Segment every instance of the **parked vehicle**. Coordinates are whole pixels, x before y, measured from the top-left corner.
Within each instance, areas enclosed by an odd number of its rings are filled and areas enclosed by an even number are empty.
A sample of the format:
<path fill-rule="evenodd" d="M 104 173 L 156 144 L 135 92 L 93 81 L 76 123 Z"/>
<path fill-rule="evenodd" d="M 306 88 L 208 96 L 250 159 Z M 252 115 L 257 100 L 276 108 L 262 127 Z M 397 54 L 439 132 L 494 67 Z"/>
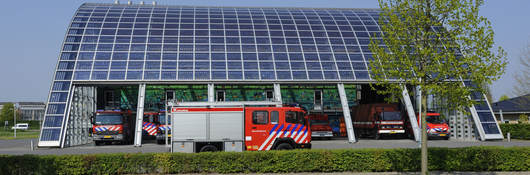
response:
<path fill-rule="evenodd" d="M 159 118 L 159 112 L 147 111 L 149 112 L 144 112 L 143 118 L 142 133 L 142 139 L 145 140 L 151 140 L 156 139 L 156 135 L 158 130 L 158 126 L 160 125 Z"/>
<path fill-rule="evenodd" d="M 328 139 L 333 137 L 333 133 L 332 129 L 330 125 L 329 119 L 327 114 L 309 114 L 308 117 L 310 121 L 311 137 L 314 138 L 328 138 Z"/>
<path fill-rule="evenodd" d="M 16 125 L 12 127 L 13 131 L 14 129 L 19 130 L 27 130 L 29 128 L 29 124 L 27 123 L 17 123 Z"/>
<path fill-rule="evenodd" d="M 104 143 L 108 143 L 117 142 L 124 144 L 133 142 L 134 136 L 134 117 L 130 111 L 113 110 L 113 111 L 98 110 L 92 117 L 92 133 L 93 139 L 96 145 L 100 145 Z"/>
<path fill-rule="evenodd" d="M 273 149 L 280 150 L 285 150 L 297 148 L 311 148 L 311 133 L 305 111 L 298 107 L 250 107 L 243 102 L 191 102 L 188 104 L 180 102 L 171 107 L 172 125 L 172 148 L 173 152 L 195 152 L 218 151 L 234 151 L 238 152 L 243 150 L 256 151 L 269 150 Z M 268 106 L 273 102 L 265 102 L 261 104 L 258 102 L 252 102 L 253 105 Z"/>
<path fill-rule="evenodd" d="M 427 125 L 426 129 L 428 138 L 430 139 L 435 138 L 441 138 L 447 140 L 449 139 L 450 135 L 449 126 L 446 121 L 440 114 L 435 112 L 429 111 L 426 116 L 426 121 Z M 412 135 L 413 131 L 410 122 L 407 122 L 407 132 L 409 136 L 409 138 L 412 138 Z M 418 126 L 421 126 L 421 121 L 419 115 L 420 114 L 416 114 L 418 123 Z"/>
<path fill-rule="evenodd" d="M 374 104 L 362 104 L 352 109 L 353 122 L 355 133 L 359 136 L 370 136 L 376 139 L 380 139 L 384 135 L 394 135 L 399 134 L 401 135 L 405 134 L 403 117 L 401 113 L 397 104 L 376 103 Z"/>
<path fill-rule="evenodd" d="M 166 131 L 167 129 L 167 133 L 168 141 L 171 141 L 171 117 L 169 116 L 167 117 L 168 121 L 166 126 L 166 113 L 167 112 L 163 111 L 159 113 L 159 121 L 160 125 L 159 125 L 157 130 L 156 139 L 158 144 L 164 144 L 166 139 Z"/>

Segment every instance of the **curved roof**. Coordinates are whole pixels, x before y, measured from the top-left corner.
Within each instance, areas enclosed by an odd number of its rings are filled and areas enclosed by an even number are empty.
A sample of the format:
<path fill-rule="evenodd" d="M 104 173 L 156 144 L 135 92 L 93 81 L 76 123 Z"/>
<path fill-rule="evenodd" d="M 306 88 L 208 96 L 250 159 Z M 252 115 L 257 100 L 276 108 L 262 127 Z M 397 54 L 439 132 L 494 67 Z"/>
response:
<path fill-rule="evenodd" d="M 372 58 L 368 48 L 369 36 L 380 31 L 378 24 L 378 9 L 329 9 L 307 8 L 256 8 L 234 7 L 200 7 L 178 6 L 99 4 L 88 3 L 82 5 L 75 14 L 69 27 L 57 68 L 55 80 L 94 81 L 224 81 L 311 81 L 328 82 L 347 81 L 354 82 L 370 80 L 367 68 L 367 60 Z"/>

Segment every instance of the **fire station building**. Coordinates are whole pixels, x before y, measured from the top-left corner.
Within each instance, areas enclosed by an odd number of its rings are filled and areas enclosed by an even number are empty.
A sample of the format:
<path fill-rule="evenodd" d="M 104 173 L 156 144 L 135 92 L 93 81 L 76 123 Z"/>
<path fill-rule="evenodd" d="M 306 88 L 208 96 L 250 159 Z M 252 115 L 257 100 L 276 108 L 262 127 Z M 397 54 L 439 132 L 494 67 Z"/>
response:
<path fill-rule="evenodd" d="M 327 113 L 333 129 L 344 123 L 347 131 L 336 135 L 347 137 L 349 142 L 356 142 L 351 121 L 350 108 L 359 104 L 384 101 L 368 85 L 372 80 L 369 73 L 369 60 L 373 59 L 369 48 L 370 36 L 380 34 L 378 9 L 269 8 L 253 7 L 205 7 L 171 6 L 152 4 L 111 4 L 85 3 L 79 7 L 73 16 L 67 30 L 52 81 L 39 143 L 39 147 L 67 147 L 91 143 L 91 117 L 96 110 L 132 110 L 140 120 L 144 112 L 164 110 L 167 100 L 187 102 L 208 101 L 273 101 L 303 106 L 309 113 Z M 454 112 L 446 112 L 450 119 L 453 138 L 468 138 L 482 140 L 503 138 L 489 105 L 470 107 L 471 116 L 464 116 Z M 402 103 L 410 118 L 414 119 L 415 98 L 413 88 L 403 92 Z M 475 94 L 471 98 L 485 102 L 483 94 Z M 415 127 L 415 136 L 420 132 Z"/>

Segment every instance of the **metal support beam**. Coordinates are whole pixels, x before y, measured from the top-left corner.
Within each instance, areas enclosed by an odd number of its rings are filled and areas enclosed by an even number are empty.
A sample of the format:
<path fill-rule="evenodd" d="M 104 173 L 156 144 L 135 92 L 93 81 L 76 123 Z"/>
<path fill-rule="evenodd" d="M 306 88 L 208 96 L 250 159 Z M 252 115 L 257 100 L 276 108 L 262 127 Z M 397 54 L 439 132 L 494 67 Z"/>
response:
<path fill-rule="evenodd" d="M 208 86 L 208 102 L 214 102 L 215 100 L 215 90 L 214 85 L 213 83 L 209 83 Z"/>
<path fill-rule="evenodd" d="M 422 109 L 421 106 L 421 97 L 422 93 L 420 89 L 420 86 L 416 86 L 414 89 L 415 93 L 414 92 L 415 96 L 414 95 L 415 99 L 416 109 L 418 110 L 418 114 L 420 114 Z M 421 123 L 420 126 L 418 127 L 421 127 Z"/>
<path fill-rule="evenodd" d="M 61 148 L 65 148 L 65 144 L 66 140 L 67 131 L 70 115 L 70 109 L 76 86 L 74 85 L 72 85 L 70 91 L 69 97 L 67 101 L 66 110 L 66 111 L 64 114 L 64 119 L 61 130 L 61 135 L 62 137 L 60 141 L 60 146 Z"/>
<path fill-rule="evenodd" d="M 273 83 L 274 89 L 274 100 L 275 102 L 279 102 L 280 104 L 276 106 L 278 107 L 282 107 L 283 101 L 282 103 L 281 89 L 280 84 L 276 83 L 274 85 Z"/>
<path fill-rule="evenodd" d="M 344 87 L 344 84 L 342 83 L 338 83 L 340 84 L 337 84 L 339 94 L 342 106 L 343 113 L 344 119 L 346 125 L 346 129 L 348 137 L 348 142 L 351 143 L 357 142 L 353 128 L 350 111 L 347 98 Z"/>
<path fill-rule="evenodd" d="M 410 96 L 407 89 L 405 85 L 403 85 L 402 88 L 403 88 L 402 95 L 402 100 L 405 104 L 407 113 L 409 118 L 409 120 L 413 129 L 413 133 L 414 135 L 415 141 L 420 142 L 421 140 L 421 132 L 415 113 L 413 106 L 411 102 Z"/>
<path fill-rule="evenodd" d="M 142 140 L 143 120 L 144 106 L 145 94 L 145 90 L 146 84 L 141 84 L 139 85 L 137 110 L 136 115 L 137 113 L 136 120 L 136 124 L 135 135 L 134 146 L 138 147 L 142 145 Z"/>

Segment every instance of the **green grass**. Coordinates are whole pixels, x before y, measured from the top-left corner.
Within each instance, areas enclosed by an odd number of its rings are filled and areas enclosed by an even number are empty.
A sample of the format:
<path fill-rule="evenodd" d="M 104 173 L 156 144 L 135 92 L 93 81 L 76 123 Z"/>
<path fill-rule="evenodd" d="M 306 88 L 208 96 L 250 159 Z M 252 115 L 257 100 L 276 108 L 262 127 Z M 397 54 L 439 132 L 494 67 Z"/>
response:
<path fill-rule="evenodd" d="M 17 130 L 17 136 L 16 138 L 12 137 L 14 136 L 14 131 L 9 128 L 9 130 L 4 130 L 2 127 L 0 130 L 0 140 L 4 140 L 19 139 L 25 139 L 38 138 L 39 136 L 40 131 L 37 129 L 33 130 Z"/>

